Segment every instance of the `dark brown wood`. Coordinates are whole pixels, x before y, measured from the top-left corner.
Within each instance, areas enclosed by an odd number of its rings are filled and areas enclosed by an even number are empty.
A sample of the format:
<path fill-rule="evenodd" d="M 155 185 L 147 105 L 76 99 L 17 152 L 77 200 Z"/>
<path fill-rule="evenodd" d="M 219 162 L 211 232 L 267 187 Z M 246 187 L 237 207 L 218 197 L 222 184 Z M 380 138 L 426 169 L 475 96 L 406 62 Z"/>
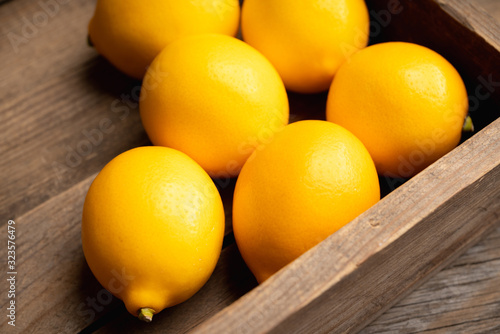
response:
<path fill-rule="evenodd" d="M 111 310 L 119 305 L 99 284 L 93 276 L 86 264 L 81 247 L 80 234 L 81 213 L 85 194 L 93 178 L 92 176 L 67 191 L 50 199 L 35 209 L 16 219 L 17 266 L 16 305 L 18 311 L 15 330 L 22 332 L 38 332 L 69 333 L 79 331 L 92 321 L 107 314 Z M 0 332 L 7 333 L 11 327 L 3 320 L 0 326 Z M 2 297 L 1 308 L 6 309 L 9 301 Z M 5 288 L 4 282 L 1 288 Z"/>
<path fill-rule="evenodd" d="M 0 112 L 2 119 L 0 123 L 1 142 L 0 181 L 2 188 L 0 195 L 0 217 L 15 218 L 74 185 L 101 169 L 110 159 L 125 150 L 148 142 L 141 125 L 137 109 L 121 100 L 120 94 L 132 95 L 140 83 L 127 78 L 112 68 L 86 44 L 86 28 L 94 7 L 94 1 L 72 0 L 60 5 L 54 11 L 53 17 L 43 10 L 39 2 L 17 0 L 1 5 L 0 18 L 2 30 L 0 37 Z"/>
<path fill-rule="evenodd" d="M 496 18 L 498 22 L 500 15 L 500 4 L 498 1 L 494 0 L 474 0 L 473 3 L 476 3 L 485 10 L 486 13 L 494 18 Z"/>
<path fill-rule="evenodd" d="M 155 323 L 145 326 L 127 314 L 121 302 L 114 299 L 108 303 L 107 295 L 86 266 L 81 250 L 79 225 L 84 194 L 94 175 L 113 157 L 130 148 L 149 143 L 141 125 L 134 96 L 141 84 L 118 72 L 86 45 L 86 28 L 96 1 L 68 0 L 49 10 L 39 5 L 50 1 L 14 0 L 0 4 L 0 167 L 0 228 L 4 229 L 8 219 L 15 219 L 18 225 L 18 332 L 76 332 L 81 330 L 107 332 L 139 331 L 185 332 L 200 324 L 204 329 L 241 306 L 239 301 L 209 322 L 202 324 L 251 289 L 256 283 L 243 264 L 229 235 L 216 271 L 207 285 L 192 299 L 155 317 Z M 353 256 L 367 255 L 355 265 L 340 266 L 350 255 L 346 253 L 335 265 L 337 269 L 352 272 L 347 277 L 358 277 L 365 289 L 363 293 L 344 289 L 352 283 L 342 280 L 317 291 L 303 283 L 311 275 L 322 278 L 316 265 L 310 265 L 311 272 L 292 277 L 267 295 L 274 303 L 265 309 L 266 302 L 255 304 L 253 296 L 262 292 L 262 286 L 243 297 L 251 311 L 231 321 L 231 326 L 245 320 L 244 331 L 252 332 L 272 328 L 276 331 L 305 330 L 328 329 L 343 318 L 331 320 L 328 316 L 345 307 L 364 307 L 367 300 L 373 301 L 360 316 L 348 319 L 336 328 L 359 329 L 422 281 L 428 272 L 437 270 L 478 239 L 487 226 L 494 223 L 498 200 L 494 197 L 483 202 L 481 211 L 466 224 L 462 222 L 471 212 L 460 217 L 464 203 L 475 202 L 474 196 L 493 195 L 490 179 L 498 180 L 498 167 L 486 173 L 484 165 L 465 155 L 463 166 L 474 169 L 471 175 L 456 181 L 445 179 L 438 173 L 425 179 L 436 189 L 431 198 L 443 200 L 440 186 L 461 187 L 465 179 L 469 181 L 469 188 L 457 190 L 450 200 L 434 204 L 436 209 L 431 212 L 421 203 L 412 206 L 396 193 L 388 198 L 415 212 L 412 223 L 423 217 L 423 221 L 400 233 L 392 233 L 381 252 L 355 249 Z M 495 82 L 499 81 L 498 27 L 467 1 L 400 1 L 409 10 L 395 16 L 378 39 L 405 38 L 433 47 L 450 59 L 466 79 L 470 95 L 491 73 Z M 499 300 L 493 286 L 475 278 L 499 273 L 491 263 L 479 264 L 485 258 L 479 253 L 467 253 L 466 261 L 475 271 L 446 270 L 447 277 L 464 274 L 465 286 L 480 289 L 465 302 L 461 293 L 451 294 L 443 312 L 424 312 L 426 300 L 419 297 L 419 290 L 408 296 L 410 302 L 392 309 L 366 330 L 380 332 L 402 329 L 418 310 L 423 315 L 413 330 L 438 330 L 441 325 L 468 331 L 495 328 L 494 306 Z M 441 256 L 425 265 L 422 257 L 408 268 L 422 268 L 405 283 L 390 290 L 392 294 L 376 298 L 368 293 L 374 287 L 363 277 L 371 275 L 384 282 L 396 282 L 409 273 L 375 271 L 386 261 L 400 269 L 407 254 L 419 250 L 406 242 L 423 239 L 423 244 L 446 240 L 429 251 L 434 255 L 442 251 Z M 326 95 L 306 96 L 291 94 L 292 120 L 307 118 L 322 118 Z M 496 87 L 488 99 L 480 100 L 480 107 L 472 113 L 480 129 L 498 116 L 500 97 Z M 230 233 L 230 201 L 234 181 L 220 179 L 218 183 L 226 202 L 227 232 Z M 430 280 L 423 288 L 431 304 L 439 303 L 444 294 Z M 436 234 L 436 239 L 427 241 L 425 227 L 436 228 L 444 220 L 447 233 L 456 228 L 455 234 Z M 403 194 L 425 194 L 424 185 L 416 181 L 401 188 Z M 387 0 L 368 0 L 372 10 L 387 9 Z M 472 319 L 479 309 L 485 316 L 475 322 L 460 324 L 460 319 Z M 380 212 L 380 216 L 401 223 L 405 216 L 386 215 Z M 498 240 L 494 238 L 484 241 L 494 250 L 499 250 Z M 345 297 L 341 302 L 328 300 L 332 292 Z M 484 179 L 475 183 L 470 179 L 485 171 Z M 273 317 L 285 302 L 288 312 Z M 412 308 L 411 300 L 422 301 L 422 308 Z M 2 322 L 0 332 L 8 332 L 12 328 Z M 286 299 L 295 289 L 300 291 L 288 303 Z M 6 296 L 0 298 L 0 307 L 6 308 Z M 306 299 L 307 292 L 324 295 Z M 258 326 L 268 317 L 273 318 L 263 326 Z M 224 333 L 227 323 L 216 331 Z M 303 328 L 305 319 L 314 320 Z M 389 259 L 385 258 L 391 251 L 395 255 Z M 444 170 L 451 176 L 462 175 Z M 0 288 L 6 291 L 5 279 Z M 343 315 L 354 314 L 351 308 Z M 476 223 L 482 218 L 484 226 Z M 401 27 L 410 27 L 415 33 Z"/>
<path fill-rule="evenodd" d="M 428 333 L 500 333 L 500 257 L 500 225 L 482 241 L 470 249 L 466 253 L 419 288 L 391 308 L 380 317 L 361 331 L 362 334 L 391 333 L 402 332 L 411 333 L 424 331 Z"/>
<path fill-rule="evenodd" d="M 497 223 L 500 212 L 500 123 L 499 119 L 436 163 L 413 178 L 366 212 L 221 312 L 195 329 L 192 333 L 238 333 L 242 332 L 309 333 L 355 332 L 360 330 L 431 274 L 437 271 L 474 243 Z"/>

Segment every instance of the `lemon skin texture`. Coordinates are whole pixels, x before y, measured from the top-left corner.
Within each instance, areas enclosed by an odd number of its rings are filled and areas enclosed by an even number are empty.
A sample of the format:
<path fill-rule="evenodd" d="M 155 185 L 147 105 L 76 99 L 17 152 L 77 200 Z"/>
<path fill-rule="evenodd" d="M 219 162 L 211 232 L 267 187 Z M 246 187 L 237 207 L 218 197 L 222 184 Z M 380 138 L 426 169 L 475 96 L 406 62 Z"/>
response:
<path fill-rule="evenodd" d="M 458 72 L 448 61 L 437 53 L 423 46 L 402 42 L 390 42 L 371 46 L 355 54 L 339 70 L 332 84 L 327 101 L 327 119 L 344 127 L 357 136 L 364 144 L 372 156 L 379 174 L 392 177 L 411 177 L 453 149 L 460 141 L 463 123 L 468 111 L 468 98 L 465 86 Z"/>
<path fill-rule="evenodd" d="M 232 177 L 237 175 L 246 160 L 255 149 L 269 140 L 288 123 L 289 109 L 287 93 L 281 79 L 276 71 L 266 58 L 252 47 L 238 39 L 222 35 L 209 34 L 185 37 L 172 43 L 162 51 L 154 61 L 144 79 L 140 99 L 140 114 L 143 125 L 153 144 L 177 149 L 187 154 L 203 167 L 213 177 Z"/>
<path fill-rule="evenodd" d="M 369 17 L 367 8 L 363 0 L 296 0 L 292 1 L 282 0 L 245 0 L 242 9 L 242 31 L 243 39 L 266 56 L 276 68 L 280 74 L 287 89 L 301 93 L 316 93 L 328 90 L 334 75 L 342 63 L 351 55 L 368 44 L 369 32 Z"/>
<path fill-rule="evenodd" d="M 177 38 L 189 35 L 204 33 L 217 33 L 235 36 L 238 30 L 240 15 L 240 9 L 238 0 L 191 0 L 187 1 L 171 0 L 150 0 L 146 1 L 130 0 L 98 0 L 96 6 L 94 14 L 89 24 L 89 37 L 95 49 L 121 71 L 132 77 L 142 80 L 147 68 L 159 52 L 167 45 Z"/>
<path fill-rule="evenodd" d="M 184 301 L 196 293 L 210 277 L 220 254 L 224 231 L 224 213 L 221 198 L 213 182 L 203 169 L 183 153 L 164 147 L 139 147 L 121 154 L 108 163 L 97 176 L 90 187 L 84 203 L 82 222 L 82 239 L 83 249 L 88 265 L 99 282 L 114 295 L 124 301 L 127 310 L 136 317 L 141 308 L 151 308 L 155 313 Z"/>
<path fill-rule="evenodd" d="M 260 150 L 255 151 L 244 166 L 238 178 L 234 194 L 233 211 L 233 228 L 236 242 L 244 260 L 259 282 L 263 282 L 273 274 L 343 226 L 377 202 L 381 198 L 377 174 L 372 160 L 367 150 L 357 138 L 344 128 L 329 122 L 308 120 L 290 124 L 269 143 Z"/>

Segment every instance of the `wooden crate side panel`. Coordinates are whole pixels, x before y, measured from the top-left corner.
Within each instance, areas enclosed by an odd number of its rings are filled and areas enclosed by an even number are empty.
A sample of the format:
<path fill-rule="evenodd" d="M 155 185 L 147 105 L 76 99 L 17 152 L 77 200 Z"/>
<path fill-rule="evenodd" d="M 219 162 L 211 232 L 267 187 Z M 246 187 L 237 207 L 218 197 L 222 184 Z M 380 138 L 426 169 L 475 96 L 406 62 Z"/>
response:
<path fill-rule="evenodd" d="M 500 165 L 479 181 L 465 189 L 420 222 L 413 228 L 382 251 L 373 255 L 355 271 L 341 280 L 319 298 L 285 320 L 271 332 L 275 333 L 311 333 L 356 332 L 362 329 L 407 294 L 430 278 L 430 274 L 440 270 L 474 244 L 499 221 L 497 216 L 500 212 Z M 492 182 L 492 178 L 499 181 Z"/>
<path fill-rule="evenodd" d="M 415 177 L 362 215 L 255 289 L 199 327 L 195 333 L 293 332 L 295 328 L 306 329 L 343 331 L 359 329 L 412 288 L 426 276 L 440 268 L 475 241 L 497 221 L 500 208 L 500 120 L 498 120 L 438 162 Z"/>
<path fill-rule="evenodd" d="M 345 292 L 341 283 L 347 284 L 347 277 L 363 277 L 370 269 L 352 260 L 360 254 L 346 252 L 359 250 L 359 237 L 353 225 L 379 224 L 372 209 L 368 215 L 364 215 L 337 233 L 313 251 L 292 264 L 286 269 L 198 328 L 196 332 L 239 332 L 292 331 L 296 328 L 314 328 L 318 324 L 341 331 L 359 329 L 399 298 L 415 287 L 420 280 L 409 281 L 406 286 L 400 276 L 394 278 L 402 287 L 397 286 L 381 299 L 369 291 L 361 297 L 362 306 L 367 308 L 360 311 L 352 310 L 355 299 L 347 299 L 350 304 L 339 306 L 340 310 L 360 320 L 340 317 L 330 323 L 323 310 L 335 308 L 326 301 L 333 303 Z M 401 210 L 408 209 L 414 216 L 404 212 L 397 219 L 402 227 L 412 227 L 405 232 L 392 230 L 394 245 L 402 246 L 409 241 L 426 245 L 431 251 L 424 261 L 425 247 L 413 254 L 419 264 L 416 274 L 422 282 L 424 277 L 447 263 L 470 245 L 466 238 L 475 241 L 498 220 L 498 146 L 500 121 L 496 121 L 479 137 L 475 137 L 448 156 L 448 160 L 440 161 L 390 197 L 414 202 L 414 207 L 409 207 L 407 203 L 395 201 L 391 204 Z M 408 26 L 409 30 L 390 28 L 387 36 L 426 45 L 442 53 L 460 68 L 469 88 L 478 88 L 482 78 L 497 80 L 499 59 L 498 27 L 491 18 L 486 17 L 467 2 L 443 1 L 402 2 L 413 10 L 398 17 L 399 23 L 395 22 L 399 27 Z M 480 101 L 481 113 L 477 119 L 480 128 L 499 117 L 498 103 L 500 94 L 491 87 L 488 98 Z M 489 157 L 467 156 L 472 145 L 479 149 L 492 144 L 496 149 L 488 151 L 495 157 L 490 162 L 490 167 L 477 174 L 470 167 L 478 168 Z M 416 233 L 419 225 L 432 227 L 439 216 L 446 221 L 441 230 L 429 229 L 445 242 L 433 246 L 430 234 L 420 238 Z M 384 265 L 389 258 L 384 251 L 374 249 L 370 252 L 365 249 L 358 252 L 365 254 L 365 260 Z M 455 184 L 457 192 L 449 197 L 425 192 L 425 187 L 431 187 L 437 192 L 451 184 Z M 461 184 L 453 179 L 464 174 L 457 166 L 465 168 L 475 175 L 475 179 Z M 379 236 L 362 245 L 372 246 L 376 240 L 387 246 L 386 251 L 399 249 Z M 426 203 L 429 197 L 440 202 L 430 213 L 427 207 L 421 205 L 422 201 Z M 377 207 L 387 215 L 390 208 L 380 203 Z M 354 239 L 343 242 L 358 244 L 350 248 L 341 243 L 354 235 Z M 327 265 L 335 275 L 330 277 L 323 269 Z M 387 6 L 388 1 L 368 1 L 380 5 Z M 330 264 L 320 258 L 331 255 Z M 334 253 L 343 247 L 347 247 L 342 254 Z M 414 191 L 423 193 L 426 197 L 416 196 Z M 463 217 L 472 218 L 467 224 L 463 221 Z M 338 248 L 332 246 L 333 240 L 337 240 Z M 464 202 L 477 206 L 463 207 Z M 485 186 L 486 194 L 478 188 Z M 424 212 L 428 212 L 424 217 L 418 216 Z M 441 179 L 444 174 L 450 179 Z M 408 261 L 412 254 L 406 254 Z M 411 34 L 412 27 L 416 34 Z"/>
<path fill-rule="evenodd" d="M 390 333 L 395 333 L 404 328 L 405 332 L 458 333 L 476 334 L 485 333 L 500 333 L 500 274 L 500 225 L 497 223 L 497 228 L 487 234 L 486 238 L 472 247 L 463 255 L 405 298 L 392 307 L 362 330 L 361 334 Z"/>
<path fill-rule="evenodd" d="M 132 96 L 136 96 L 140 89 L 140 82 L 130 79 L 116 70 L 86 44 L 87 25 L 95 5 L 95 1 L 77 0 L 61 2 L 53 16 L 48 16 L 40 6 L 41 1 L 17 0 L 0 5 L 0 114 L 2 118 L 0 125 L 0 185 L 0 216 L 14 219 L 75 185 L 98 171 L 115 156 L 128 149 L 149 143 L 140 121 L 136 100 Z M 32 22 L 45 14 L 48 18 L 45 24 L 38 27 Z M 0 227 L 7 221 L 1 220 Z"/>

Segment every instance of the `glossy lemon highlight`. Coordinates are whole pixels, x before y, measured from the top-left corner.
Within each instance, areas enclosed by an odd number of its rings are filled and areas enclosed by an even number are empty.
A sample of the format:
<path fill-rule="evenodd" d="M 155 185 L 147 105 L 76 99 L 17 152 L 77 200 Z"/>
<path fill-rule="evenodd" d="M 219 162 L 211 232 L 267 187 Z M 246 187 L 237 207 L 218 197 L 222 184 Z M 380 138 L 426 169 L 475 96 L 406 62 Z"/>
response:
<path fill-rule="evenodd" d="M 172 43 L 162 51 L 154 61 L 144 80 L 141 93 L 140 112 L 142 123 L 153 144 L 175 148 L 187 154 L 203 167 L 212 177 L 232 177 L 237 175 L 248 157 L 256 148 L 269 140 L 288 123 L 289 109 L 287 93 L 281 79 L 276 71 L 266 58 L 252 47 L 238 39 L 221 35 L 209 34 L 185 37 Z"/>
<path fill-rule="evenodd" d="M 360 0 L 245 0 L 242 9 L 242 32 L 244 40 L 265 55 L 277 69 L 283 80 L 287 89 L 302 93 L 317 93 L 328 89 L 336 72 L 342 63 L 352 54 L 367 45 L 369 33 L 369 20 L 368 11 L 364 1 Z"/>
<path fill-rule="evenodd" d="M 363 144 L 352 134 L 340 126 L 324 121 L 302 121 L 289 125 L 261 150 L 255 151 L 244 166 L 238 178 L 234 194 L 233 215 L 233 228 L 236 241 L 244 260 L 259 282 L 263 282 L 278 270 L 339 229 L 381 199 L 377 174 L 372 159 Z"/>
<path fill-rule="evenodd" d="M 148 66 L 163 48 L 176 39 L 184 36 L 205 33 L 216 33 L 234 36 L 238 30 L 240 14 L 239 0 L 191 0 L 187 1 L 171 0 L 149 0 L 145 1 L 131 0 L 97 0 L 95 12 L 89 24 L 89 37 L 96 50 L 120 70 L 128 75 L 142 80 Z"/>
<path fill-rule="evenodd" d="M 332 84 L 327 101 L 327 119 L 344 127 L 357 136 L 365 145 L 373 158 L 379 173 L 386 176 L 411 177 L 453 149 L 459 142 L 465 117 L 468 109 L 468 99 L 465 86 L 458 72 L 448 61 L 437 53 L 425 47 L 410 43 L 390 42 L 371 46 L 355 54 L 339 70 Z"/>
<path fill-rule="evenodd" d="M 181 303 L 197 292 L 209 278 L 216 264 L 221 250 L 224 230 L 224 213 L 220 196 L 213 182 L 203 169 L 183 153 L 164 147 L 139 147 L 121 154 L 108 163 L 93 181 L 85 199 L 82 221 L 82 239 L 83 249 L 88 265 L 100 283 L 115 296 L 123 300 L 127 309 L 131 314 L 148 319 L 165 308 Z"/>

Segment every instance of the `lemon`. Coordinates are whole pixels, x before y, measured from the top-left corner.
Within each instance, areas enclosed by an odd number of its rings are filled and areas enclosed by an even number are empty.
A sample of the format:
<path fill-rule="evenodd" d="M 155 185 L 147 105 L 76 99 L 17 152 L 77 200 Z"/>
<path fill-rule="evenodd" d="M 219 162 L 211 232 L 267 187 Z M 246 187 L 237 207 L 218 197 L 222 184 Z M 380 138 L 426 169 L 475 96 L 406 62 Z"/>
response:
<path fill-rule="evenodd" d="M 164 47 L 177 38 L 188 35 L 203 33 L 220 33 L 234 36 L 237 32 L 239 23 L 240 9 L 238 0 L 191 0 L 187 1 L 171 0 L 150 0 L 146 1 L 128 0 L 98 0 L 96 6 L 94 15 L 89 24 L 89 37 L 97 51 L 101 54 L 120 70 L 128 75 L 138 79 L 142 79 L 148 67 L 154 58 Z"/>
<path fill-rule="evenodd" d="M 203 169 L 183 153 L 164 147 L 140 147 L 121 154 L 108 163 L 97 176 L 88 191 L 84 204 L 82 222 L 82 239 L 83 249 L 88 265 L 100 283 L 114 295 L 123 300 L 129 313 L 149 321 L 153 314 L 184 301 L 197 292 L 209 278 L 215 266 L 221 251 L 224 229 L 224 213 L 221 198 L 213 182 Z"/>
<path fill-rule="evenodd" d="M 363 0 L 296 0 L 292 1 L 282 0 L 245 0 L 242 9 L 242 32 L 244 40 L 265 55 L 278 70 L 287 88 L 293 91 L 304 93 L 313 93 L 325 91 L 329 88 L 333 77 L 340 66 L 350 55 L 367 45 L 369 33 L 369 18 L 367 8 Z"/>
<path fill-rule="evenodd" d="M 363 144 L 352 134 L 340 126 L 324 121 L 308 120 L 290 124 L 259 151 L 255 151 L 244 166 L 238 178 L 234 194 L 233 209 L 233 229 L 237 245 L 244 260 L 259 282 L 263 282 L 275 272 L 339 229 L 378 201 L 380 197 L 378 178 L 373 161 Z"/>
<path fill-rule="evenodd" d="M 167 46 L 155 59 L 144 79 L 140 99 L 140 114 L 143 125 L 153 144 L 175 148 L 187 154 L 203 167 L 212 177 L 229 177 L 237 175 L 246 160 L 256 148 L 272 139 L 273 135 L 287 125 L 289 113 L 288 99 L 284 85 L 277 72 L 265 57 L 249 45 L 235 38 L 222 35 L 206 34 L 181 38 Z"/>
<path fill-rule="evenodd" d="M 386 176 L 411 177 L 450 151 L 459 143 L 462 128 L 468 109 L 468 99 L 465 86 L 458 72 L 447 60 L 437 53 L 425 47 L 411 43 L 397 42 L 390 42 L 371 46 L 355 54 L 339 70 L 332 84 L 327 101 L 327 119 L 344 127 L 357 136 L 365 145 L 373 158 L 379 173 Z"/>

